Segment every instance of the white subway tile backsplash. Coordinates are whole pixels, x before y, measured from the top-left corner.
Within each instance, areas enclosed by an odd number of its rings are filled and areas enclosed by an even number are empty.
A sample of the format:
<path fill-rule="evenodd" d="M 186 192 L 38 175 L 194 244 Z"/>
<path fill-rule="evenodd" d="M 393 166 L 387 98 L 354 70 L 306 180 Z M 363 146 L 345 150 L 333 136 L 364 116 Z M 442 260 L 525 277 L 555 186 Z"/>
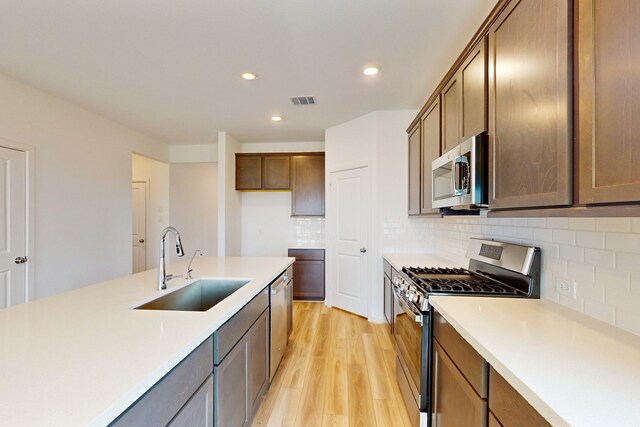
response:
<path fill-rule="evenodd" d="M 621 270 L 634 272 L 635 271 L 640 271 L 640 254 L 620 253 L 616 253 L 616 267 Z"/>
<path fill-rule="evenodd" d="M 613 268 L 615 267 L 615 253 L 610 251 L 601 250 L 597 249 L 587 248 L 584 251 L 585 259 L 585 263 L 596 266 L 600 266 L 604 267 Z"/>
<path fill-rule="evenodd" d="M 595 284 L 576 284 L 576 294 L 578 298 L 583 298 L 585 301 L 588 300 L 592 302 L 598 302 L 604 305 L 605 299 L 605 287 Z"/>
<path fill-rule="evenodd" d="M 569 226 L 569 218 L 555 217 L 551 218 L 546 218 L 546 223 L 548 228 L 557 229 L 567 229 Z"/>
<path fill-rule="evenodd" d="M 627 252 L 640 254 L 640 234 L 630 233 L 606 233 L 606 248 L 609 250 L 623 252 Z"/>
<path fill-rule="evenodd" d="M 593 301 L 589 300 L 584 300 L 584 310 L 585 314 L 610 324 L 614 324 L 615 320 L 615 308 L 605 305 L 600 302 Z"/>
<path fill-rule="evenodd" d="M 477 217 L 415 218 L 387 217 L 383 227 L 382 237 L 384 250 L 388 252 L 403 252 L 436 253 L 459 262 L 462 266 L 467 262 L 465 256 L 469 238 L 475 236 L 491 237 L 499 240 L 540 246 L 542 253 L 542 280 L 541 297 L 558 303 L 598 319 L 615 325 L 633 333 L 640 334 L 640 240 L 640 218 L 498 218 L 482 216 Z M 555 288 L 556 278 L 576 281 L 576 299 L 558 294 Z"/>
<path fill-rule="evenodd" d="M 605 233 L 601 232 L 578 231 L 576 241 L 577 246 L 601 249 L 605 249 Z"/>
<path fill-rule="evenodd" d="M 567 230 L 557 230 L 553 229 L 553 242 L 563 244 L 574 245 L 576 242 L 576 232 Z"/>
<path fill-rule="evenodd" d="M 596 218 L 596 231 L 615 232 L 631 232 L 631 218 Z"/>
<path fill-rule="evenodd" d="M 622 309 L 616 308 L 616 314 L 615 325 L 630 332 L 640 335 L 640 314 Z"/>
<path fill-rule="evenodd" d="M 579 230 L 583 230 L 592 231 L 596 229 L 596 225 L 595 218 L 581 218 L 569 218 L 569 222 L 568 224 L 570 229 Z"/>
<path fill-rule="evenodd" d="M 575 262 L 580 263 L 584 263 L 584 254 L 585 248 L 574 246 L 564 245 L 560 245 L 559 250 L 559 257 L 566 260 Z"/>
<path fill-rule="evenodd" d="M 591 284 L 595 283 L 595 267 L 590 265 L 576 263 L 574 262 L 567 262 L 567 275 L 575 280 L 578 284 Z"/>

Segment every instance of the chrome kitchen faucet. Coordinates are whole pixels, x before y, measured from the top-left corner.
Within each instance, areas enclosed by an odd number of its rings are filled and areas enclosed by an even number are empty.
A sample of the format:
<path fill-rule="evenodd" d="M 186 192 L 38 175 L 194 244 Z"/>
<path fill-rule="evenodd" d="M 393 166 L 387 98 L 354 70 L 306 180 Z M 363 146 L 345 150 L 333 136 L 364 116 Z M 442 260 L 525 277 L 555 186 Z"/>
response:
<path fill-rule="evenodd" d="M 179 277 L 170 274 L 166 274 L 165 255 L 165 237 L 170 232 L 175 235 L 176 243 L 176 252 L 179 257 L 185 256 L 179 232 L 173 227 L 169 226 L 162 230 L 159 245 L 159 254 L 160 258 L 159 261 L 157 290 L 162 290 L 166 289 L 166 282 L 175 277 Z"/>

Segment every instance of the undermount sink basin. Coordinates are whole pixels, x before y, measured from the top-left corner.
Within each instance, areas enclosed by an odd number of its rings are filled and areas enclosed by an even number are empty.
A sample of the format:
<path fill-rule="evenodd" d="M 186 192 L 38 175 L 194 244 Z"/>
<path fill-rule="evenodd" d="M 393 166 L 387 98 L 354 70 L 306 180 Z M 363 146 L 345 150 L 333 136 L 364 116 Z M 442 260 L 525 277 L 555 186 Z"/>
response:
<path fill-rule="evenodd" d="M 133 309 L 152 310 L 198 311 L 206 311 L 214 306 L 249 282 L 247 279 L 201 279 L 180 289 L 136 307 Z"/>

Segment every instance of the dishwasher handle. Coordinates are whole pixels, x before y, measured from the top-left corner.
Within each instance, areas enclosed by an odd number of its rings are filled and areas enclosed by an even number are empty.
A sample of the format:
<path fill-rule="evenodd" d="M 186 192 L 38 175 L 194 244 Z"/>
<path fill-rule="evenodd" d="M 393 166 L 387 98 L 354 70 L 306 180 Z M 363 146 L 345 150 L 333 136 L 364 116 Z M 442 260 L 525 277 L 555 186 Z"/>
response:
<path fill-rule="evenodd" d="M 271 295 L 275 295 L 279 293 L 285 289 L 287 282 L 283 281 L 280 281 L 279 283 L 271 285 Z"/>

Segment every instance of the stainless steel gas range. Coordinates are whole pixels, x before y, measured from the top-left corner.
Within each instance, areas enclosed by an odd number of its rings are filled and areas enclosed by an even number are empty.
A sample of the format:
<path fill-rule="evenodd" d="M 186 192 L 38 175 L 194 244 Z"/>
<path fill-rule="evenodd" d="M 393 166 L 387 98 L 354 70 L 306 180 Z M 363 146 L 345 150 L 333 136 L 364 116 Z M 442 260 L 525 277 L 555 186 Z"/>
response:
<path fill-rule="evenodd" d="M 540 248 L 531 247 L 483 239 L 471 239 L 467 253 L 469 260 L 469 268 L 405 267 L 393 279 L 394 298 L 402 310 L 394 316 L 394 334 L 397 355 L 396 376 L 412 421 L 415 426 L 425 427 L 431 425 L 430 402 L 432 382 L 431 374 L 432 354 L 433 313 L 429 304 L 429 295 L 474 296 L 524 298 L 539 298 L 540 290 Z"/>

